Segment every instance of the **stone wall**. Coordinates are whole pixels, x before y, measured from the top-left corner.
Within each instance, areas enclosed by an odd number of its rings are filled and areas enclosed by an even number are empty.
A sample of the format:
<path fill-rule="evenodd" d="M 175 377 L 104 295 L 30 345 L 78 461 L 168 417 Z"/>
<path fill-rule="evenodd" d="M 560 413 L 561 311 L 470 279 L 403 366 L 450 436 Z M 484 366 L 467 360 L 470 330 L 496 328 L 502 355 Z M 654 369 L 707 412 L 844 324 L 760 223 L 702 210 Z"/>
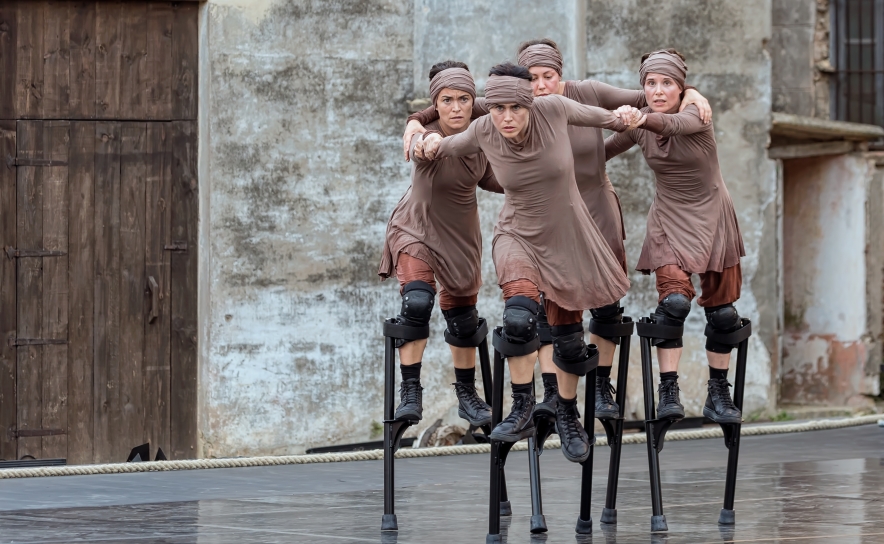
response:
<path fill-rule="evenodd" d="M 398 309 L 397 285 L 377 282 L 376 272 L 387 217 L 408 185 L 410 166 L 402 161 L 400 139 L 408 99 L 426 95 L 426 72 L 432 63 L 449 57 L 465 60 L 480 79 L 496 61 L 515 58 L 515 46 L 524 39 L 551 35 L 566 51 L 566 75 L 592 78 L 635 89 L 639 55 L 656 47 L 675 46 L 687 55 L 692 81 L 713 103 L 721 164 L 743 227 L 748 256 L 743 261 L 745 280 L 739 311 L 756 322 L 748 375 L 747 412 L 771 407 L 771 369 L 777 355 L 776 175 L 765 154 L 770 107 L 770 61 L 764 46 L 770 35 L 770 0 L 696 2 L 685 0 L 660 4 L 649 14 L 634 2 L 607 0 L 537 2 L 455 2 L 361 0 L 342 2 L 279 0 L 209 0 L 201 14 L 200 180 L 202 184 L 200 266 L 200 421 L 202 456 L 299 453 L 310 447 L 378 438 L 382 413 L 382 320 Z M 651 176 L 641 157 L 633 151 L 612 166 L 611 177 L 624 202 L 630 263 L 636 262 L 653 189 Z M 453 372 L 441 333 L 445 323 L 437 312 L 425 360 L 425 424 L 451 417 Z M 696 307 L 688 322 L 684 373 L 684 399 L 690 415 L 698 415 L 704 395 L 703 314 Z M 502 200 L 498 195 L 479 195 L 486 248 L 479 310 L 495 324 L 503 306 L 490 258 L 490 233 Z M 625 304 L 633 316 L 649 312 L 656 303 L 651 279 L 632 274 L 633 286 Z M 630 409 L 640 415 L 638 381 L 630 384 Z"/>
<path fill-rule="evenodd" d="M 830 57 L 830 0 L 772 0 L 772 35 L 771 39 L 773 111 L 823 118 L 830 118 L 830 75 L 833 69 Z"/>

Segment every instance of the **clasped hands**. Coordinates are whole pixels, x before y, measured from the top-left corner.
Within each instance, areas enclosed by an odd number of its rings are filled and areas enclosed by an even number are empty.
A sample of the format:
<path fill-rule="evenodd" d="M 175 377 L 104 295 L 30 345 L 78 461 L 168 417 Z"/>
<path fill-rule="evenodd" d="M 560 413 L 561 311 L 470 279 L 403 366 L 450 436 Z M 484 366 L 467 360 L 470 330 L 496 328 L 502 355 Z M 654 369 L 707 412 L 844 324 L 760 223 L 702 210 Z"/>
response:
<path fill-rule="evenodd" d="M 417 160 L 434 160 L 437 152 L 442 140 L 442 136 L 435 132 L 430 132 L 428 133 L 424 133 L 422 138 L 417 141 L 414 148 L 414 155 Z"/>
<path fill-rule="evenodd" d="M 613 111 L 614 116 L 618 118 L 626 127 L 627 131 L 632 130 L 641 126 L 647 121 L 647 114 L 632 106 L 625 105 Z"/>

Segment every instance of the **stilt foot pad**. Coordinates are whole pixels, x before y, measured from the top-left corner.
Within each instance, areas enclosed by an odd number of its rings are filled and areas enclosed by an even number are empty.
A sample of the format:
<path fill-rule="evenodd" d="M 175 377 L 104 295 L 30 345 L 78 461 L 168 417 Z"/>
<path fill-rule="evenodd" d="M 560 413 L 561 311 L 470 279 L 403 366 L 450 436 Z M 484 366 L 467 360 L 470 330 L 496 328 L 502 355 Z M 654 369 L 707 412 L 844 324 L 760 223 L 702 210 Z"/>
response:
<path fill-rule="evenodd" d="M 510 501 L 502 501 L 500 504 L 500 516 L 512 516 L 512 509 Z"/>
<path fill-rule="evenodd" d="M 603 508 L 600 523 L 604 524 L 613 525 L 617 525 L 617 510 L 609 508 Z"/>
<path fill-rule="evenodd" d="M 502 537 L 502 535 L 498 534 L 493 535 L 491 534 L 487 534 L 486 537 L 486 544 L 498 544 L 503 542 Z"/>
<path fill-rule="evenodd" d="M 658 516 L 652 516 L 651 521 L 651 532 L 668 532 L 668 525 L 666 521 L 665 515 L 660 515 Z"/>
<path fill-rule="evenodd" d="M 382 524 L 381 531 L 398 531 L 398 525 L 397 518 L 395 514 L 384 514 L 382 520 Z"/>
<path fill-rule="evenodd" d="M 735 510 L 722 509 L 720 513 L 719 522 L 718 520 L 719 525 L 735 525 Z"/>
<path fill-rule="evenodd" d="M 544 515 L 540 514 L 536 515 L 532 515 L 530 519 L 530 532 L 533 534 L 540 533 L 544 533 L 548 531 Z"/>
<path fill-rule="evenodd" d="M 575 532 L 578 534 L 592 534 L 592 517 L 588 520 L 583 520 L 578 515 L 577 525 L 576 523 Z"/>

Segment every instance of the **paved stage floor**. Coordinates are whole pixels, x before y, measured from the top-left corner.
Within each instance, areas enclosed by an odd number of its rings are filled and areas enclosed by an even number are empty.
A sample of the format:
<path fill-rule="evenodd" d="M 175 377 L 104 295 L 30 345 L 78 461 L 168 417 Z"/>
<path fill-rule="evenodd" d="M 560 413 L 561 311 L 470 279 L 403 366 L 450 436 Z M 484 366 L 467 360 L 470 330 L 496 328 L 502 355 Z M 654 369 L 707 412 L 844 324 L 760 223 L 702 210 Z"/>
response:
<path fill-rule="evenodd" d="M 486 454 L 397 460 L 397 510 L 400 532 L 383 534 L 379 530 L 382 511 L 382 461 L 154 473 L 0 480 L 0 542 L 33 543 L 87 542 L 156 543 L 377 543 L 381 544 L 476 543 L 485 542 L 489 459 Z M 624 445 L 618 502 L 619 525 L 613 530 L 603 529 L 597 522 L 604 500 L 609 448 L 596 448 L 593 496 L 594 535 L 577 537 L 573 531 L 578 512 L 579 466 L 566 461 L 559 450 L 548 450 L 541 458 L 548 535 L 531 536 L 528 531 L 530 511 L 526 453 L 511 454 L 507 474 L 514 515 L 504 524 L 507 543 L 688 543 L 755 542 L 884 544 L 884 429 L 872 425 L 846 429 L 742 438 L 735 529 L 720 532 L 717 522 L 724 486 L 726 450 L 721 439 L 668 442 L 661 456 L 665 511 L 670 529 L 668 535 L 651 535 L 646 445 Z"/>

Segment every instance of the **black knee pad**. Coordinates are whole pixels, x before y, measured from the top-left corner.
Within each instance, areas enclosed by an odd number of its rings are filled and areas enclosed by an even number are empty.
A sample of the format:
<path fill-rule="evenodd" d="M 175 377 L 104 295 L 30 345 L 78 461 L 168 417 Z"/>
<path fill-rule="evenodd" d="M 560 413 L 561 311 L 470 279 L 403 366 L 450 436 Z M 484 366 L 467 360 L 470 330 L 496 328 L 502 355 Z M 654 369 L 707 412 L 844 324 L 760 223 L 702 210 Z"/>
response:
<path fill-rule="evenodd" d="M 447 330 L 449 334 L 457 338 L 464 339 L 472 337 L 478 329 L 479 325 L 479 316 L 475 304 L 469 306 L 457 307 L 447 310 L 442 311 L 444 317 L 447 323 Z"/>
<path fill-rule="evenodd" d="M 564 361 L 575 361 L 580 359 L 584 353 L 586 345 L 583 333 L 583 327 L 581 323 L 566 325 L 552 326 L 551 331 L 553 338 L 553 342 L 554 356 Z"/>
<path fill-rule="evenodd" d="M 503 317 L 503 328 L 502 333 L 503 339 L 512 344 L 525 344 L 535 339 L 537 335 L 538 314 L 540 310 L 540 305 L 528 297 L 520 296 L 515 296 L 506 301 Z"/>
<path fill-rule="evenodd" d="M 685 320 L 689 314 L 691 306 L 690 298 L 680 293 L 673 293 L 666 296 L 658 306 L 654 313 L 658 324 L 673 326 L 683 326 Z M 682 338 L 676 339 L 656 339 L 651 343 L 660 348 L 667 349 L 684 347 Z"/>
<path fill-rule="evenodd" d="M 620 305 L 620 300 L 612 304 L 595 309 L 590 310 L 592 316 L 591 320 L 600 324 L 617 324 L 621 323 L 624 310 Z M 599 336 L 615 344 L 619 344 L 621 337 Z"/>
<path fill-rule="evenodd" d="M 402 301 L 400 313 L 397 317 L 399 324 L 414 327 L 423 327 L 428 325 L 434 304 L 435 295 L 435 291 L 432 286 L 425 282 L 421 281 L 412 281 L 404 286 L 402 294 Z M 396 348 L 400 348 L 412 340 L 396 339 L 394 343 Z"/>
<path fill-rule="evenodd" d="M 731 332 L 739 328 L 742 322 L 740 317 L 736 309 L 732 303 L 708 308 L 704 308 L 706 317 L 707 323 L 714 332 L 724 333 Z M 713 340 L 707 336 L 706 345 L 706 350 L 716 353 L 730 353 L 735 346 L 720 343 Z"/>
<path fill-rule="evenodd" d="M 545 310 L 541 304 L 537 319 L 538 324 L 537 327 L 537 333 L 541 345 L 551 345 L 553 341 L 551 330 Z"/>

